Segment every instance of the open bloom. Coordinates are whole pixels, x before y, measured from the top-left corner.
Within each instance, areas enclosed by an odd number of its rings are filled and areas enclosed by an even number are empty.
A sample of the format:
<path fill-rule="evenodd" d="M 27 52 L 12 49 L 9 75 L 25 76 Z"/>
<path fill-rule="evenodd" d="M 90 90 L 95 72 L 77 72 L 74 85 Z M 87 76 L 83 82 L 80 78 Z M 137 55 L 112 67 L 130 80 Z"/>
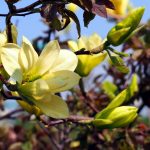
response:
<path fill-rule="evenodd" d="M 64 91 L 69 89 L 78 84 L 80 78 L 77 74 L 73 72 L 77 66 L 78 60 L 76 56 L 73 52 L 66 50 L 61 50 L 57 41 L 52 41 L 47 44 L 39 57 L 31 44 L 24 36 L 21 48 L 15 44 L 9 43 L 5 45 L 1 48 L 1 57 L 3 65 L 5 69 L 12 79 L 16 81 L 17 85 L 17 91 L 24 101 L 22 102 L 22 106 L 26 106 L 28 112 L 32 109 L 40 110 L 43 113 L 51 117 L 58 118 L 64 118 L 68 116 L 68 108 L 66 104 L 60 97 L 55 95 L 55 93 Z"/>
<path fill-rule="evenodd" d="M 76 71 L 79 75 L 84 76 L 90 75 L 89 74 L 96 66 L 102 62 L 103 62 L 103 61 L 106 57 L 107 56 L 106 53 L 98 53 L 100 54 L 88 55 L 79 55 L 78 58 L 79 60 L 78 65 L 76 69 Z M 68 43 L 69 47 L 72 51 L 76 51 L 81 49 L 84 48 L 87 50 L 92 51 L 92 49 L 93 49 L 101 45 L 102 44 L 102 40 L 96 33 L 94 34 L 89 37 L 82 36 L 77 42 L 73 41 L 69 41 Z"/>

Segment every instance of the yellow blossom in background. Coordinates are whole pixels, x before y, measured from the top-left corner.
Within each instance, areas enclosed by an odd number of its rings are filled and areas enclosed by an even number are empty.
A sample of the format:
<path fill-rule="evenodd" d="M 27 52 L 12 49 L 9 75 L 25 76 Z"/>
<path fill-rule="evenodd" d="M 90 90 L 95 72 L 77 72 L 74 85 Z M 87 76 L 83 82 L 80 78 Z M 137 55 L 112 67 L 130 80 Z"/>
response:
<path fill-rule="evenodd" d="M 71 3 L 67 5 L 67 9 L 72 11 L 75 12 L 78 10 L 78 6 L 72 3 Z"/>
<path fill-rule="evenodd" d="M 115 6 L 115 10 L 109 9 L 107 9 L 108 14 L 113 15 L 125 16 L 127 12 L 127 8 L 128 6 L 129 0 L 110 0 L 114 5 Z"/>
<path fill-rule="evenodd" d="M 57 41 L 52 41 L 47 44 L 43 50 L 40 56 L 38 56 L 32 45 L 24 36 L 21 48 L 16 44 L 9 43 L 4 45 L 1 49 L 2 53 L 1 54 L 2 63 L 6 71 L 17 84 L 17 91 L 24 101 L 19 102 L 26 110 L 33 113 L 38 114 L 44 113 L 48 116 L 55 118 L 63 118 L 68 117 L 69 114 L 67 104 L 59 97 L 54 94 L 60 92 L 70 89 L 74 86 L 78 84 L 80 78 L 79 75 L 73 72 L 77 66 L 78 60 L 76 56 L 73 52 L 66 50 L 61 50 Z"/>
<path fill-rule="evenodd" d="M 78 65 L 76 69 L 76 72 L 80 75 L 84 77 L 85 76 L 89 75 L 90 72 L 105 59 L 107 54 L 105 53 L 98 53 L 100 54 L 88 55 L 78 55 L 78 59 L 79 59 Z M 68 45 L 71 50 L 73 51 L 77 51 L 83 48 L 85 48 L 85 49 L 90 51 L 91 50 L 101 45 L 102 44 L 102 40 L 98 34 L 95 33 L 89 37 L 82 36 L 77 42 L 73 41 L 68 41 Z"/>

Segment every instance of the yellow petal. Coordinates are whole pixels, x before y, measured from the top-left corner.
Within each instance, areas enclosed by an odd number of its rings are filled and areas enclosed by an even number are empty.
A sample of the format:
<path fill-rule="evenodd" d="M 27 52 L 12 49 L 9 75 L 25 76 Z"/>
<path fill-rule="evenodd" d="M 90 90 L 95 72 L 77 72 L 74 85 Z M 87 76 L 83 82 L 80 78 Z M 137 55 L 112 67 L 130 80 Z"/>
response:
<path fill-rule="evenodd" d="M 88 47 L 88 50 L 91 50 L 99 46 L 100 44 L 101 46 L 102 41 L 101 37 L 97 34 L 95 33 L 91 35 L 88 40 L 88 45 L 87 43 Z"/>
<path fill-rule="evenodd" d="M 78 7 L 78 6 L 72 3 L 71 3 L 67 5 L 67 9 L 68 9 L 74 12 L 77 11 Z"/>
<path fill-rule="evenodd" d="M 56 61 L 57 57 L 59 56 L 60 48 L 60 47 L 57 41 L 55 40 L 50 42 L 45 46 L 45 47 L 36 63 L 32 69 L 30 73 L 31 75 L 31 80 L 33 80 L 33 79 L 41 76 L 51 68 Z"/>
<path fill-rule="evenodd" d="M 17 41 L 18 33 L 17 29 L 15 25 L 11 25 L 11 29 L 12 35 L 13 43 L 17 44 Z M 7 30 L 6 28 L 3 32 L 3 34 L 7 37 L 6 29 Z"/>
<path fill-rule="evenodd" d="M 23 72 L 24 73 L 28 71 L 30 70 L 28 69 L 31 69 L 36 62 L 38 58 L 38 56 L 32 45 L 28 39 L 24 37 L 23 38 L 22 47 L 20 51 L 19 52 L 19 56 L 18 60 L 20 65 Z"/>
<path fill-rule="evenodd" d="M 77 42 L 78 44 L 79 49 L 86 48 L 84 49 L 88 50 L 88 38 L 84 36 L 83 36 L 79 38 Z"/>
<path fill-rule="evenodd" d="M 19 82 L 21 82 L 22 78 L 22 75 L 20 65 L 18 63 L 18 55 L 20 48 L 19 46 L 15 44 L 9 44 L 11 43 L 4 45 L 6 46 L 1 47 L 1 57 L 2 63 L 4 67 L 4 68 L 9 75 L 14 77 L 13 78 L 13 79 Z"/>
<path fill-rule="evenodd" d="M 0 34 L 0 47 L 7 43 L 7 38 L 5 34 L 1 33 Z"/>
<path fill-rule="evenodd" d="M 64 70 L 65 71 L 59 71 L 48 74 L 42 78 L 47 82 L 47 83 L 49 87 L 50 92 L 55 93 L 60 92 L 71 89 L 72 88 L 79 83 L 80 76 L 77 74 L 73 72 Z"/>
<path fill-rule="evenodd" d="M 39 108 L 40 108 L 43 113 L 50 117 L 57 118 L 67 118 L 69 116 L 69 112 L 68 107 L 64 100 L 60 98 L 61 97 L 55 95 L 47 94 L 44 98 L 38 101 L 34 101 L 35 105 Z"/>
<path fill-rule="evenodd" d="M 49 88 L 47 84 L 44 80 L 40 79 L 37 80 L 33 82 L 29 82 L 21 85 L 18 85 L 18 92 L 20 95 L 21 96 L 26 99 L 30 101 L 34 100 L 32 99 L 38 100 L 42 99 L 46 93 L 47 94 L 49 92 Z"/>
<path fill-rule="evenodd" d="M 112 1 L 115 7 L 115 10 L 107 9 L 108 14 L 112 15 L 110 14 L 114 15 L 113 14 L 124 16 L 126 14 L 127 8 L 129 1 L 130 0 L 111 0 L 111 3 Z"/>
<path fill-rule="evenodd" d="M 81 56 L 78 56 L 79 60 L 79 61 L 76 71 L 79 75 L 83 76 L 87 76 L 94 68 L 102 62 L 103 62 L 107 55 L 106 53 L 101 53 L 99 54 L 91 55 L 83 56 L 85 55 Z"/>
<path fill-rule="evenodd" d="M 68 40 L 68 45 L 71 50 L 75 52 L 75 51 L 79 50 L 79 48 L 76 42 L 70 40 L 69 42 Z"/>
<path fill-rule="evenodd" d="M 67 70 L 74 71 L 77 66 L 78 60 L 77 56 L 72 52 L 67 50 L 61 50 L 57 59 L 55 63 L 52 67 L 49 72 L 54 72 L 62 70 Z"/>
<path fill-rule="evenodd" d="M 13 43 L 17 44 L 17 41 L 18 33 L 17 29 L 15 25 L 11 25 L 11 29 L 12 33 Z"/>

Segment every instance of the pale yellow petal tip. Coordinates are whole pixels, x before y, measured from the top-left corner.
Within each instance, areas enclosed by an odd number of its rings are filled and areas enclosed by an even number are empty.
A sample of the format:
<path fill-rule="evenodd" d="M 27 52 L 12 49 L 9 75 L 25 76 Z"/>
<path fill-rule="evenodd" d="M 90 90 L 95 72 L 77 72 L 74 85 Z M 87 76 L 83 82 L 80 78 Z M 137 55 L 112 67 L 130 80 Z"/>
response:
<path fill-rule="evenodd" d="M 48 43 L 50 43 L 56 45 L 57 48 L 58 46 L 60 50 L 60 46 L 58 40 L 53 40 Z"/>
<path fill-rule="evenodd" d="M 47 97 L 47 99 L 44 99 L 40 101 L 34 101 L 35 105 L 46 115 L 53 118 L 60 119 L 67 118 L 69 115 L 69 110 L 67 105 L 65 101 L 60 98 L 59 96 L 48 94 Z"/>
<path fill-rule="evenodd" d="M 79 48 L 76 42 L 71 40 L 69 41 L 68 42 L 68 47 L 74 52 L 78 50 L 79 50 Z"/>

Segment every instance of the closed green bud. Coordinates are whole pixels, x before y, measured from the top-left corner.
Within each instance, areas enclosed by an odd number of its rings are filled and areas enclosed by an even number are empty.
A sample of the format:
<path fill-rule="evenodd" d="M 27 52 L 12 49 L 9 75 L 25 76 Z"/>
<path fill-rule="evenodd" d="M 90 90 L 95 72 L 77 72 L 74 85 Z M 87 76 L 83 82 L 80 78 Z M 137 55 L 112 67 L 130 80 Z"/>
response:
<path fill-rule="evenodd" d="M 124 20 L 120 22 L 115 26 L 108 32 L 107 39 L 110 43 L 111 44 L 115 46 L 117 46 L 121 44 L 127 40 L 133 32 L 138 26 L 140 22 L 144 12 L 145 8 L 144 7 L 140 7 L 136 9 L 135 9 L 132 11 L 131 12 L 128 16 L 128 17 L 124 19 Z"/>
<path fill-rule="evenodd" d="M 131 123 L 137 116 L 137 108 L 132 106 L 119 106 L 121 107 L 117 107 L 113 109 L 109 109 L 100 115 L 96 115 L 97 117 L 93 121 L 93 125 L 99 128 L 112 128 L 110 129 L 115 128 L 122 127 L 127 125 Z"/>

